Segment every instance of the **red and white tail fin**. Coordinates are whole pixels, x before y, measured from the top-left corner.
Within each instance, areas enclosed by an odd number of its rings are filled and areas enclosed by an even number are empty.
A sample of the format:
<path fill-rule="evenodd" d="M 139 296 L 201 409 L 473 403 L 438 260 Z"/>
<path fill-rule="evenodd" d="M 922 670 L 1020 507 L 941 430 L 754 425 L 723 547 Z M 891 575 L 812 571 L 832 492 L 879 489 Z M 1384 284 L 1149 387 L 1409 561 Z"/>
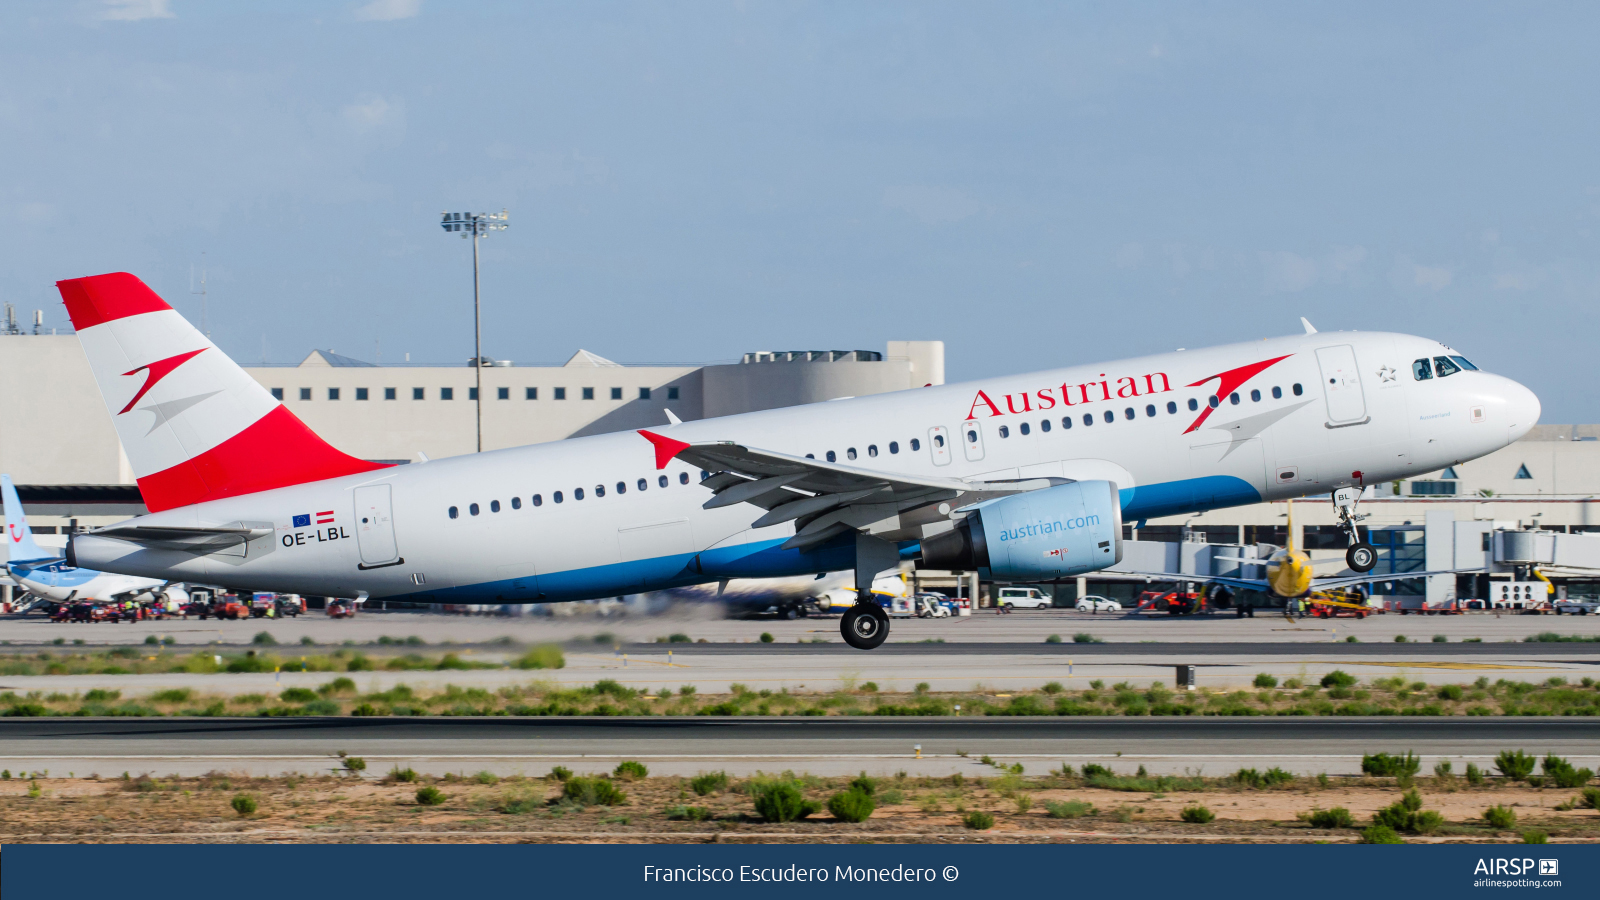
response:
<path fill-rule="evenodd" d="M 125 272 L 61 281 L 57 284 L 134 472 L 147 508 L 155 512 L 185 505 L 384 468 L 340 452 L 321 439 L 138 278 Z"/>

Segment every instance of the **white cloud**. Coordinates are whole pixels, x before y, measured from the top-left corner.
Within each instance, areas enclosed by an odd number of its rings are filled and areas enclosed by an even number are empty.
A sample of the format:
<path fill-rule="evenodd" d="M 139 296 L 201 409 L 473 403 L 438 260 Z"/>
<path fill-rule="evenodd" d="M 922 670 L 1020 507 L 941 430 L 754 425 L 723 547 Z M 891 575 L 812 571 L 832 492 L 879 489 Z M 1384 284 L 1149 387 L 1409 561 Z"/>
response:
<path fill-rule="evenodd" d="M 398 120 L 403 114 L 401 108 L 380 96 L 343 107 L 342 114 L 346 121 L 359 131 L 369 131 Z"/>
<path fill-rule="evenodd" d="M 48 220 L 55 214 L 56 210 L 53 204 L 37 202 L 24 202 L 16 207 L 16 215 L 19 220 L 30 223 L 43 222 Z"/>
<path fill-rule="evenodd" d="M 1416 285 L 1436 291 L 1441 290 L 1449 285 L 1453 279 L 1453 274 L 1449 268 L 1441 266 L 1435 266 L 1413 265 L 1413 280 Z"/>
<path fill-rule="evenodd" d="M 393 21 L 415 17 L 421 13 L 422 0 L 372 0 L 354 11 L 354 18 L 363 21 Z"/>
<path fill-rule="evenodd" d="M 1268 292 L 1298 292 L 1306 289 L 1317 281 L 1319 268 L 1315 260 L 1286 251 L 1260 252 L 1265 287 Z"/>
<path fill-rule="evenodd" d="M 95 18 L 106 21 L 139 21 L 151 19 L 176 18 L 170 8 L 170 0 L 102 0 L 102 7 Z"/>
<path fill-rule="evenodd" d="M 976 214 L 984 209 L 982 204 L 965 192 L 954 188 L 921 186 L 894 186 L 885 189 L 883 201 L 885 206 L 904 211 L 916 217 L 925 224 L 943 224 L 956 222 Z"/>
<path fill-rule="evenodd" d="M 1368 255 L 1364 247 L 1336 247 L 1317 258 L 1309 257 L 1285 251 L 1262 252 L 1258 255 L 1263 271 L 1264 287 L 1269 292 L 1285 292 L 1292 293 L 1302 291 L 1318 283 L 1337 284 L 1354 275 Z"/>

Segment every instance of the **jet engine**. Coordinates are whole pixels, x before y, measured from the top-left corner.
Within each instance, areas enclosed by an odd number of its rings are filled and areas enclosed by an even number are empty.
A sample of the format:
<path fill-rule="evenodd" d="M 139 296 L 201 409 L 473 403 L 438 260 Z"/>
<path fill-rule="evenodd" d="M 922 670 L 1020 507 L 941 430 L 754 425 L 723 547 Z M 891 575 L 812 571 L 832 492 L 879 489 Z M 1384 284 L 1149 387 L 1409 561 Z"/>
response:
<path fill-rule="evenodd" d="M 1080 481 L 987 501 L 971 507 L 953 530 L 922 540 L 922 568 L 953 570 L 987 569 L 995 582 L 1035 582 L 1070 577 L 1110 567 L 1122 559 L 1120 502 L 1117 487 L 1110 481 Z"/>

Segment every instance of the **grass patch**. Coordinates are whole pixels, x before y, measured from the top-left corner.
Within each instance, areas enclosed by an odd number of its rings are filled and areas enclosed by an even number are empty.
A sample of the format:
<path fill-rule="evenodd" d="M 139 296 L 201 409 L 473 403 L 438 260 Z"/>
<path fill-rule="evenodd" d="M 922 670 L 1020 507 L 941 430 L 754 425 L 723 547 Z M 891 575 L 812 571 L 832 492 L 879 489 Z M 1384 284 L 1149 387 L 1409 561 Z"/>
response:
<path fill-rule="evenodd" d="M 806 818 L 820 810 L 820 805 L 805 798 L 799 786 L 791 781 L 776 781 L 755 786 L 752 798 L 756 812 L 767 822 L 778 823 L 795 821 Z"/>
<path fill-rule="evenodd" d="M 626 796 L 612 781 L 603 778 L 573 777 L 566 780 L 563 786 L 563 799 L 584 806 L 602 805 L 609 806 L 620 805 L 626 801 Z"/>
<path fill-rule="evenodd" d="M 971 811 L 964 815 L 962 821 L 963 826 L 970 830 L 989 830 L 994 826 L 995 820 L 992 814 L 980 811 Z"/>
<path fill-rule="evenodd" d="M 1073 819 L 1096 815 L 1098 811 L 1091 802 L 1075 801 L 1047 802 L 1045 806 L 1047 814 L 1050 818 L 1063 819 Z"/>
<path fill-rule="evenodd" d="M 532 648 L 514 660 L 511 664 L 516 668 L 526 670 L 549 669 L 562 669 L 565 665 L 564 655 L 560 647 L 553 645 L 541 645 Z"/>

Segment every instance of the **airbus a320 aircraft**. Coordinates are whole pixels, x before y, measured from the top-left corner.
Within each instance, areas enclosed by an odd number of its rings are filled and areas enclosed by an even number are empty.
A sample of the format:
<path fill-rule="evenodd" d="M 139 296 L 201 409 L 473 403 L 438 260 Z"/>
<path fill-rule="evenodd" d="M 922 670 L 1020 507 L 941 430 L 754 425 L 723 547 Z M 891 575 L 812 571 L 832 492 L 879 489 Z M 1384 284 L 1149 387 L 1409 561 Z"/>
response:
<path fill-rule="evenodd" d="M 73 564 L 132 574 L 278 592 L 460 603 L 527 603 L 594 598 L 717 580 L 851 570 L 864 597 L 876 574 L 911 558 L 930 568 L 968 570 L 999 583 L 1049 581 L 1107 568 L 1121 558 L 1122 522 L 1319 493 L 1432 471 L 1492 452 L 1526 433 L 1539 418 L 1540 403 L 1525 386 L 1477 369 L 1455 351 L 1425 338 L 1381 333 L 1307 334 L 725 417 L 397 466 L 354 459 L 326 444 L 138 279 L 120 272 L 58 283 L 151 514 L 74 537 L 67 548 Z M 879 646 L 889 631 L 887 614 L 865 601 L 841 616 L 843 638 L 858 649 Z M 1353 520 L 1345 520 L 1352 545 L 1360 544 Z"/>
<path fill-rule="evenodd" d="M 0 474 L 0 497 L 3 501 L 8 552 L 6 572 L 30 594 L 61 602 L 80 600 L 110 601 L 170 595 L 179 600 L 187 599 L 187 592 L 180 587 L 168 585 L 165 579 L 125 575 L 80 568 L 66 562 L 62 554 L 47 552 L 35 542 L 17 492 L 9 475 Z"/>

